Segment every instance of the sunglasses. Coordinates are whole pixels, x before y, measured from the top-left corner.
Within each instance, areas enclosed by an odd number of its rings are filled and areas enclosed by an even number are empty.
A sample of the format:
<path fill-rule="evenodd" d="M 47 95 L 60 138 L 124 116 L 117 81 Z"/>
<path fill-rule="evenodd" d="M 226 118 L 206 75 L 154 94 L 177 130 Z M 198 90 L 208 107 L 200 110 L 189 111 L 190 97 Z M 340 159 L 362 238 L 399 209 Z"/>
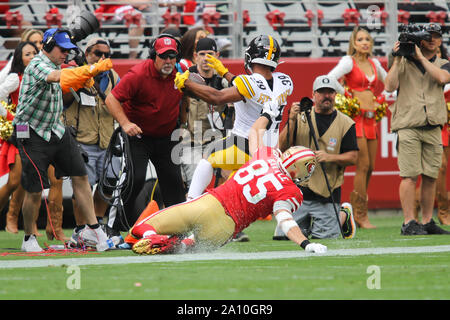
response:
<path fill-rule="evenodd" d="M 99 50 L 95 50 L 94 53 L 97 57 L 102 57 L 104 54 L 105 58 L 109 58 L 111 55 L 111 53 L 109 52 L 103 52 Z"/>
<path fill-rule="evenodd" d="M 171 59 L 175 59 L 177 56 L 177 54 L 176 53 L 172 53 L 166 52 L 162 54 L 158 54 L 158 57 L 162 59 L 162 60 L 166 60 L 167 58 Z"/>
<path fill-rule="evenodd" d="M 59 50 L 60 48 L 61 53 L 68 53 L 72 50 L 71 49 L 61 48 L 63 47 L 58 46 Z"/>

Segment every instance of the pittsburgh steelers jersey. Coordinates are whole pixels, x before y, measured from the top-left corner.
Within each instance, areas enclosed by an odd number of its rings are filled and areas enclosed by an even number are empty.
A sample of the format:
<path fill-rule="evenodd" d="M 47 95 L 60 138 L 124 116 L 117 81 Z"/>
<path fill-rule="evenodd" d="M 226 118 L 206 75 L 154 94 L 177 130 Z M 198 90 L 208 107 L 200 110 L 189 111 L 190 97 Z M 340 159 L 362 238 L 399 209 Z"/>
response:
<path fill-rule="evenodd" d="M 287 97 L 293 93 L 293 83 L 290 77 L 282 72 L 273 72 L 273 90 L 271 90 L 266 80 L 261 74 L 255 73 L 248 75 L 239 75 L 233 80 L 233 84 L 238 90 L 245 100 L 234 103 L 235 113 L 235 120 L 232 132 L 233 134 L 248 138 L 250 129 L 254 122 L 258 119 L 262 112 L 263 104 L 271 100 L 277 100 L 280 107 L 280 112 L 277 118 L 272 120 L 271 124 L 264 136 L 264 142 L 266 146 L 275 147 L 278 142 L 278 130 L 282 117 L 283 110 L 287 103 Z"/>

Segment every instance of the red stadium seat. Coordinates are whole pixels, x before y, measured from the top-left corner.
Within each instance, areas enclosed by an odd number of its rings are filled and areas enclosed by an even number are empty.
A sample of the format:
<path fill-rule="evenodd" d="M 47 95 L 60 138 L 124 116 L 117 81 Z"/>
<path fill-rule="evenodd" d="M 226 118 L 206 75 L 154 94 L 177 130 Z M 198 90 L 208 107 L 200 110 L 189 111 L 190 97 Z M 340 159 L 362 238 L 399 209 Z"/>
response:
<path fill-rule="evenodd" d="M 355 25 L 359 25 L 360 14 L 358 10 L 357 9 L 347 8 L 349 9 L 345 9 L 344 13 L 342 15 L 345 24 L 347 27 L 350 23 L 354 23 Z"/>
<path fill-rule="evenodd" d="M 60 13 L 58 8 L 51 8 L 50 10 L 46 12 L 45 17 L 46 23 L 48 28 L 49 28 L 54 25 L 58 26 L 58 28 L 61 28 L 62 24 L 63 15 Z"/>
<path fill-rule="evenodd" d="M 245 28 L 250 21 L 251 21 L 250 17 L 249 12 L 248 10 L 244 10 L 243 13 L 243 25 Z"/>
<path fill-rule="evenodd" d="M 181 14 L 177 12 L 173 14 L 172 14 L 170 9 L 167 9 L 163 16 L 162 15 L 163 20 L 164 18 L 165 28 L 167 28 L 169 24 L 175 24 L 178 29 L 181 22 Z"/>
<path fill-rule="evenodd" d="M 23 18 L 23 15 L 18 11 L 10 11 L 8 10 L 5 14 L 6 25 L 8 29 L 9 28 L 14 25 L 19 27 L 19 30 L 22 26 Z"/>
<path fill-rule="evenodd" d="M 403 10 L 399 10 L 398 13 L 398 22 L 401 23 L 405 24 L 405 25 L 409 23 L 410 13 L 407 11 Z"/>
<path fill-rule="evenodd" d="M 221 16 L 221 15 L 219 12 L 215 11 L 208 11 L 203 13 L 202 14 L 202 19 L 204 24 L 205 30 L 207 30 L 209 33 L 214 34 L 214 30 L 208 25 L 210 24 L 214 24 L 217 28 L 219 25 L 219 20 Z"/>
<path fill-rule="evenodd" d="M 284 26 L 284 18 L 286 14 L 283 12 L 278 11 L 280 10 L 274 10 L 266 14 L 266 18 L 274 30 L 277 30 L 277 26 L 280 25 L 280 26 Z"/>
<path fill-rule="evenodd" d="M 445 20 L 447 15 L 445 11 L 440 11 L 436 12 L 434 11 L 430 11 L 426 16 L 429 20 L 429 22 L 442 24 L 440 25 L 445 26 Z"/>
<path fill-rule="evenodd" d="M 308 24 L 311 28 L 312 24 L 312 21 L 314 17 L 314 12 L 313 14 L 312 10 L 307 10 L 305 16 L 308 20 Z M 318 18 L 318 22 L 319 26 L 322 26 L 322 20 L 324 16 L 322 10 L 318 10 L 317 12 Z"/>
<path fill-rule="evenodd" d="M 141 25 L 142 14 L 137 12 L 133 10 L 134 11 L 129 10 L 131 11 L 126 12 L 123 17 L 126 25 L 128 27 L 132 24 L 136 24 L 139 28 Z"/>

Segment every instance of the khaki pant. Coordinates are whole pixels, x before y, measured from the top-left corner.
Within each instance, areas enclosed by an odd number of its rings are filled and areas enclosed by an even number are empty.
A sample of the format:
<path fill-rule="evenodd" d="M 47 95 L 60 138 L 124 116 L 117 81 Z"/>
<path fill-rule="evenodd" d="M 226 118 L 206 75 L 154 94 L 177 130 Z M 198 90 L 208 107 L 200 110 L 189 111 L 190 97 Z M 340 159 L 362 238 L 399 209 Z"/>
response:
<path fill-rule="evenodd" d="M 418 128 L 402 129 L 398 131 L 398 164 L 401 177 L 416 177 L 422 174 L 435 179 L 438 177 L 442 159 L 441 159 L 443 150 L 441 132 L 440 126 L 432 129 L 422 129 Z"/>

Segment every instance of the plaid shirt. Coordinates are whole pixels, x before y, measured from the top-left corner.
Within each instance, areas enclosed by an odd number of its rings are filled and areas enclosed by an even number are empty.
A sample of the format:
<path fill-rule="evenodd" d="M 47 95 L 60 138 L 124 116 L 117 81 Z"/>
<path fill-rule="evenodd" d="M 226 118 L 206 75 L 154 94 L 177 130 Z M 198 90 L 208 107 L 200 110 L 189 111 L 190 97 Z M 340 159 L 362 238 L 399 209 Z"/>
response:
<path fill-rule="evenodd" d="M 60 118 L 63 108 L 62 91 L 59 82 L 55 82 L 49 83 L 46 81 L 47 77 L 52 71 L 59 70 L 61 66 L 57 66 L 46 56 L 41 52 L 33 58 L 33 59 L 26 68 L 23 75 L 16 114 L 13 123 L 28 123 L 33 130 L 46 141 L 50 140 L 52 131 L 61 139 L 65 131 L 65 127 Z"/>

